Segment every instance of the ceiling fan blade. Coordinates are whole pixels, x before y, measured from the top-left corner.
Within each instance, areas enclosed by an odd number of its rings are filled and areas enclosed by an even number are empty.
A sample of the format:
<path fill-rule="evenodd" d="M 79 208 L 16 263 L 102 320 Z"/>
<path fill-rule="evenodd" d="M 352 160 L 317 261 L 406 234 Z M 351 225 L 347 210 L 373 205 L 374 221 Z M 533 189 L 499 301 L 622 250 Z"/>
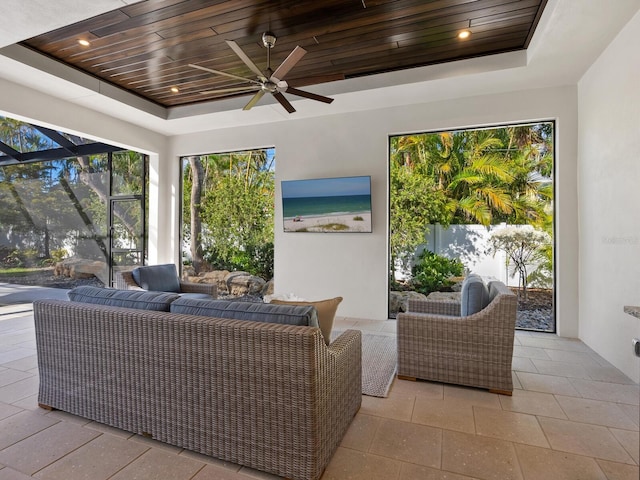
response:
<path fill-rule="evenodd" d="M 279 92 L 275 92 L 277 93 L 273 93 L 273 95 L 280 104 L 290 113 L 292 113 L 296 111 L 295 109 L 285 97 Z"/>
<path fill-rule="evenodd" d="M 189 67 L 195 68 L 203 71 L 236 79 L 246 82 L 253 83 L 258 85 L 262 85 L 257 80 L 249 79 L 232 74 L 221 71 L 208 68 L 199 65 L 193 64 L 188 64 Z"/>
<path fill-rule="evenodd" d="M 244 87 L 233 87 L 222 89 L 204 91 L 198 92 L 201 94 L 217 94 L 237 92 L 241 92 L 243 91 L 247 92 L 254 91 L 260 88 L 259 86 L 255 85 L 249 85 Z"/>
<path fill-rule="evenodd" d="M 301 47 L 297 46 L 295 48 L 289 55 L 280 65 L 272 75 L 271 78 L 276 84 L 278 80 L 282 80 L 286 75 L 299 61 L 307 52 L 306 50 Z"/>
<path fill-rule="evenodd" d="M 249 110 L 264 96 L 265 92 L 264 90 L 260 90 L 253 96 L 251 100 L 247 103 L 243 109 L 244 110 Z"/>
<path fill-rule="evenodd" d="M 263 73 L 244 52 L 235 41 L 231 40 L 226 40 L 226 42 L 229 46 L 244 63 L 261 79 L 266 79 Z"/>
<path fill-rule="evenodd" d="M 298 89 L 290 86 L 289 85 L 285 92 L 310 99 L 315 100 L 326 103 L 330 103 L 334 101 L 334 99 Z"/>

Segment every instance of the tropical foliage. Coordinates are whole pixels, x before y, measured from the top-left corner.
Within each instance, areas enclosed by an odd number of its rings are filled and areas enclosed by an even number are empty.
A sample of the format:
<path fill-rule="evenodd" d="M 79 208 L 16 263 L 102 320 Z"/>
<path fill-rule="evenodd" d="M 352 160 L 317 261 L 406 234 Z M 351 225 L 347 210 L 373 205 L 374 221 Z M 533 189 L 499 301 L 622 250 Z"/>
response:
<path fill-rule="evenodd" d="M 424 242 L 424 236 L 429 224 L 480 224 L 486 226 L 502 223 L 532 225 L 552 234 L 553 166 L 553 126 L 550 122 L 536 124 L 484 129 L 453 131 L 390 137 L 390 241 L 391 259 L 390 272 L 394 275 L 397 268 L 401 267 L 406 271 L 407 264 L 411 262 L 418 245 Z"/>
<path fill-rule="evenodd" d="M 110 193 L 109 176 L 109 154 L 65 158 L 43 162 L 0 166 L 0 263 L 5 266 L 28 266 L 47 265 L 60 260 L 62 255 L 73 255 L 105 261 L 108 257 L 108 203 L 111 195 L 141 193 L 144 179 L 145 155 L 128 151 L 111 154 L 113 178 Z M 57 144 L 28 124 L 0 116 L 0 140 L 20 152 L 31 152 L 57 148 Z M 142 224 L 141 208 L 139 201 L 137 209 L 119 206 L 114 207 L 114 220 L 119 238 L 124 238 L 128 244 L 141 242 Z M 84 143 L 82 138 L 66 135 L 77 144 Z"/>
<path fill-rule="evenodd" d="M 267 279 L 273 276 L 274 196 L 274 169 L 275 159 L 273 150 L 260 149 L 247 151 L 185 158 L 183 162 L 184 207 L 183 212 L 183 234 L 190 247 L 187 255 L 197 272 L 210 268 L 222 268 L 232 270 L 244 270 Z"/>
<path fill-rule="evenodd" d="M 450 278 L 463 275 L 464 265 L 459 259 L 450 259 L 427 250 L 423 250 L 412 268 L 412 279 L 415 290 L 425 295 L 451 285 Z"/>

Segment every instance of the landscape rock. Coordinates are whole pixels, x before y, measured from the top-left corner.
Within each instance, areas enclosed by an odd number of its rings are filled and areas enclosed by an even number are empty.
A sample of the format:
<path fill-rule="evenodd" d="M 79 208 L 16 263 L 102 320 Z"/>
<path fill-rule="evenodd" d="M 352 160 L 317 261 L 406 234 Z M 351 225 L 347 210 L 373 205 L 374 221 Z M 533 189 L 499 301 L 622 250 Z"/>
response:
<path fill-rule="evenodd" d="M 54 271 L 54 275 L 76 279 L 86 279 L 94 277 L 103 277 L 106 271 L 106 263 L 101 261 L 90 260 L 79 258 L 67 258 L 55 264 Z"/>
<path fill-rule="evenodd" d="M 408 308 L 408 302 L 410 298 L 426 300 L 426 296 L 418 292 L 410 291 L 391 291 L 389 297 L 389 310 L 391 314 L 395 314 L 399 312 L 406 312 Z"/>
<path fill-rule="evenodd" d="M 255 295 L 261 292 L 266 283 L 264 279 L 254 276 L 247 272 L 238 271 L 229 273 L 226 277 L 225 280 L 228 293 L 234 296 Z"/>

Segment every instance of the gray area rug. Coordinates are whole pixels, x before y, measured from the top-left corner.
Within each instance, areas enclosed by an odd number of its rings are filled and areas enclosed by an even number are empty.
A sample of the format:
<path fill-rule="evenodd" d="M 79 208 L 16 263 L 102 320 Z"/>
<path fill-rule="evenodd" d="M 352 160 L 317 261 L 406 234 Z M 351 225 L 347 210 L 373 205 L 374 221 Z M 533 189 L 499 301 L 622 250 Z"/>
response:
<path fill-rule="evenodd" d="M 380 335 L 362 332 L 362 394 L 369 396 L 380 397 L 387 397 L 397 369 L 396 338 L 393 336 Z M 332 340 L 341 334 L 343 331 L 334 331 L 332 334 Z"/>

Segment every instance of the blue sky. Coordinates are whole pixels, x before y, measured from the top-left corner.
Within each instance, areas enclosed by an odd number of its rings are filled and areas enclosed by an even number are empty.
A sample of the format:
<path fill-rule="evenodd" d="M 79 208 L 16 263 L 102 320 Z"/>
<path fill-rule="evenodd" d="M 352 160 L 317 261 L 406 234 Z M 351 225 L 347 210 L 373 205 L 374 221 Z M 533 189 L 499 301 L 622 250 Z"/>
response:
<path fill-rule="evenodd" d="M 329 178 L 321 179 L 297 180 L 281 181 L 283 198 L 301 198 L 329 196 L 370 195 L 370 176 L 354 177 Z"/>

